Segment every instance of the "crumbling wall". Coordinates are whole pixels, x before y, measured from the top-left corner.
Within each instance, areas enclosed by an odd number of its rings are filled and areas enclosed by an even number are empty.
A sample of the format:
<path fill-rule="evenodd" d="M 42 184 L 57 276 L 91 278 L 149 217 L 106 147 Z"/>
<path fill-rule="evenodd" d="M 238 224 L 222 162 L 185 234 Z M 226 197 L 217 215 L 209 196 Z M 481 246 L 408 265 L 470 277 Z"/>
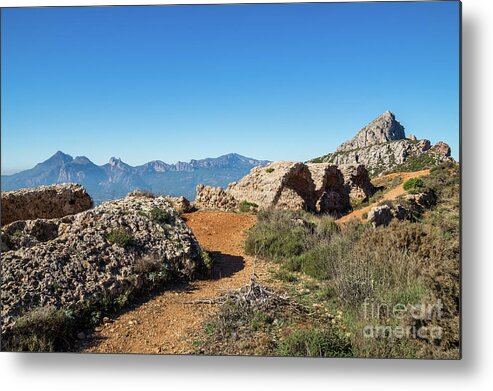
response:
<path fill-rule="evenodd" d="M 84 188 L 80 185 L 74 184 L 60 184 L 19 190 L 15 191 L 2 192 L 1 197 L 1 226 L 5 225 L 15 221 L 24 220 L 45 219 L 60 218 L 65 216 L 75 214 L 89 209 L 93 206 L 91 198 Z"/>

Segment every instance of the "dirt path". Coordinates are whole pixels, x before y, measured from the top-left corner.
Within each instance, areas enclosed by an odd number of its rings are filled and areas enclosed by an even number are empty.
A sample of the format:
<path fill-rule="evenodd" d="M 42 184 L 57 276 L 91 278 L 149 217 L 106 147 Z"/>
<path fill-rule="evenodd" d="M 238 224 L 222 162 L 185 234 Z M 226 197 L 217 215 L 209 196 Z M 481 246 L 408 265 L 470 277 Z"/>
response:
<path fill-rule="evenodd" d="M 85 348 L 86 352 L 127 353 L 150 353 L 173 354 L 188 353 L 192 348 L 192 341 L 183 338 L 200 328 L 205 317 L 213 308 L 209 305 L 190 305 L 182 302 L 191 300 L 213 298 L 217 296 L 224 290 L 239 288 L 248 282 L 252 269 L 253 259 L 243 255 L 243 247 L 246 231 L 254 225 L 256 219 L 253 215 L 201 211 L 182 215 L 186 222 L 193 231 L 202 247 L 214 253 L 215 265 L 210 279 L 194 281 L 189 284 L 172 288 L 125 312 L 97 329 Z"/>
<path fill-rule="evenodd" d="M 406 193 L 403 187 L 403 183 L 409 179 L 415 177 L 420 177 L 428 175 L 431 171 L 427 169 L 422 171 L 410 172 L 394 173 L 383 176 L 372 181 L 376 186 L 387 181 L 389 181 L 400 176 L 402 183 L 384 194 L 383 198 L 382 198 L 366 207 L 356 210 L 344 216 L 337 220 L 338 223 L 342 223 L 347 222 L 353 219 L 358 219 L 362 221 L 367 221 L 363 216 L 369 212 L 372 208 L 376 206 L 381 202 L 387 200 L 395 200 L 400 196 Z"/>

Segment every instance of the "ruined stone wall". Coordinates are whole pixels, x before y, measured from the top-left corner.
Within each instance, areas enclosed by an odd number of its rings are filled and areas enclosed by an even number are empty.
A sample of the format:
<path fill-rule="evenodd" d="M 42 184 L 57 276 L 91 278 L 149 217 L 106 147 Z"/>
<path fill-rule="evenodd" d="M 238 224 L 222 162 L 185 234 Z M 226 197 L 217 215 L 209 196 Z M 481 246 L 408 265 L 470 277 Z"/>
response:
<path fill-rule="evenodd" d="M 2 192 L 1 197 L 1 226 L 20 220 L 48 219 L 57 218 L 81 212 L 92 208 L 92 201 L 90 196 L 82 186 L 74 184 L 61 184 L 31 188 L 14 191 Z"/>

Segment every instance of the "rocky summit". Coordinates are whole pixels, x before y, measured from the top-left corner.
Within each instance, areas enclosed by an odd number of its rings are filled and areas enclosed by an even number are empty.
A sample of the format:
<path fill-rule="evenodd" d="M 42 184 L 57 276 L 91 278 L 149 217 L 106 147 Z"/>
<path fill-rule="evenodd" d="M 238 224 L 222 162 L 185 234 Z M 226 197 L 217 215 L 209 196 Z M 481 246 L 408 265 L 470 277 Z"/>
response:
<path fill-rule="evenodd" d="M 412 133 L 407 138 L 403 127 L 396 119 L 394 114 L 387 111 L 364 127 L 350 140 L 343 143 L 334 152 L 312 160 L 312 162 L 326 162 L 338 165 L 364 165 L 371 176 L 383 173 L 390 172 L 394 170 L 403 171 L 413 171 L 437 165 L 446 160 L 453 160 L 450 156 L 451 152 L 450 147 L 445 143 L 441 141 L 432 146 L 429 140 L 425 139 L 418 140 Z"/>
<path fill-rule="evenodd" d="M 164 282 L 176 277 L 190 278 L 202 266 L 201 249 L 193 234 L 166 199 L 162 197 L 155 198 L 144 194 L 134 194 L 119 200 L 107 202 L 93 209 L 60 218 L 17 221 L 2 227 L 1 299 L 2 305 L 2 337 L 11 330 L 18 318 L 33 309 L 51 306 L 75 313 L 97 305 L 103 301 L 114 301 L 142 287 Z"/>
<path fill-rule="evenodd" d="M 384 114 L 375 119 L 362 129 L 349 141 L 342 143 L 336 150 L 337 152 L 346 151 L 363 148 L 373 145 L 404 139 L 405 135 L 404 127 L 395 119 L 395 115 L 387 110 Z"/>

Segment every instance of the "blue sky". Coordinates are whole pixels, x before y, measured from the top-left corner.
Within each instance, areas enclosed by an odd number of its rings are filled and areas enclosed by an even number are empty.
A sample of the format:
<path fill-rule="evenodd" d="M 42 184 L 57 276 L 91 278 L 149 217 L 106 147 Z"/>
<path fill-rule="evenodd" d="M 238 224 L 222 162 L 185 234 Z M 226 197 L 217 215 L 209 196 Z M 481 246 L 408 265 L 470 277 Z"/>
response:
<path fill-rule="evenodd" d="M 328 153 L 374 118 L 387 110 L 393 111 L 406 130 L 422 138 L 449 143 L 456 159 L 459 151 L 459 3 L 443 2 L 202 6 L 39 8 L 2 10 L 2 108 L 2 172 L 7 173 L 31 167 L 60 150 L 72 155 L 86 155 L 97 164 L 102 164 L 114 155 L 133 165 L 156 159 L 172 162 L 209 157 L 235 152 L 251 157 L 274 160 L 304 160 Z"/>

